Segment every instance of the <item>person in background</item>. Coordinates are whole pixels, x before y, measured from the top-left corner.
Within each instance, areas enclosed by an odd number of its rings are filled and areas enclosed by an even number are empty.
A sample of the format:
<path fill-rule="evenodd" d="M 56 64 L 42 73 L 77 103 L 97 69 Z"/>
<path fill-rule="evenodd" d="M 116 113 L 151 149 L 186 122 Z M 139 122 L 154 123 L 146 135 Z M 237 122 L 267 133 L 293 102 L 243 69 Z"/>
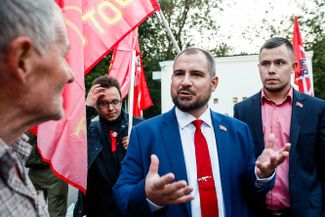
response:
<path fill-rule="evenodd" d="M 43 196 L 37 194 L 27 174 L 24 164 L 32 147 L 26 143 L 27 139 L 24 133 L 33 126 L 49 120 L 57 120 L 63 117 L 62 92 L 64 85 L 73 81 L 74 77 L 65 59 L 69 46 L 62 12 L 53 0 L 1 0 L 0 13 L 1 26 L 0 31 L 0 146 L 0 216 L 9 217 L 23 217 L 49 216 Z"/>
<path fill-rule="evenodd" d="M 259 92 L 234 106 L 234 117 L 247 123 L 252 131 L 255 148 L 255 156 L 259 156 L 266 144 L 266 140 L 269 134 L 274 134 L 276 138 L 275 143 L 275 149 L 281 149 L 288 142 L 292 143 L 289 157 L 277 169 L 277 174 L 274 188 L 266 194 L 262 194 L 258 197 L 252 203 L 257 216 L 266 217 L 278 216 L 287 217 L 325 217 L 325 101 L 296 91 L 291 85 L 291 75 L 298 64 L 294 59 L 294 53 L 292 44 L 285 38 L 276 37 L 270 39 L 264 43 L 260 50 L 258 66 L 263 87 Z"/>
<path fill-rule="evenodd" d="M 87 96 L 86 103 L 87 128 L 88 154 L 88 171 L 87 188 L 85 196 L 80 191 L 74 211 L 74 216 L 101 217 L 123 217 L 115 202 L 112 195 L 112 188 L 118 177 L 120 169 L 120 165 L 126 153 L 128 146 L 128 124 L 129 116 L 122 108 L 122 96 L 119 84 L 117 80 L 111 77 L 105 76 L 101 76 L 94 80 L 91 88 Z M 137 124 L 143 119 L 133 117 L 133 125 Z M 99 116 L 94 119 L 91 118 L 97 115 Z"/>
<path fill-rule="evenodd" d="M 28 174 L 36 190 L 43 194 L 46 201 L 47 201 L 48 209 L 50 217 L 65 217 L 67 210 L 68 185 L 68 184 L 57 177 L 52 171 L 51 167 L 49 163 L 43 161 L 39 152 L 37 148 L 37 137 L 29 133 L 29 138 L 30 138 L 29 142 L 33 147 L 31 152 L 26 162 L 25 166 L 29 169 Z"/>
<path fill-rule="evenodd" d="M 246 199 L 249 195 L 244 195 L 244 189 L 250 189 L 250 194 L 269 191 L 273 186 L 275 173 L 275 168 L 288 156 L 289 144 L 279 152 L 275 152 L 272 147 L 274 141 L 271 137 L 267 146 L 257 161 L 255 161 L 253 150 L 254 145 L 247 125 L 235 119 L 212 111 L 208 105 L 212 91 L 216 90 L 218 83 L 218 77 L 216 76 L 214 59 L 209 52 L 198 48 L 188 48 L 177 55 L 174 62 L 171 86 L 171 94 L 175 107 L 168 112 L 143 122 L 132 129 L 128 151 L 122 165 L 120 175 L 113 189 L 115 200 L 124 214 L 128 216 L 199 217 L 246 217 L 250 215 Z"/>

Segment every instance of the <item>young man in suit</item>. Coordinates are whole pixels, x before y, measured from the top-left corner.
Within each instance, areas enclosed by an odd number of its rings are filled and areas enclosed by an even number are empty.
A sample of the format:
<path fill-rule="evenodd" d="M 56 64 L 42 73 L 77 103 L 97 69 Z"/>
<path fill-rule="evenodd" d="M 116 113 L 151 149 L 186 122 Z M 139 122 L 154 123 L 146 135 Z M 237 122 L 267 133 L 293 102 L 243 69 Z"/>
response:
<path fill-rule="evenodd" d="M 177 55 L 174 61 L 171 89 L 172 98 L 176 107 L 166 113 L 143 122 L 132 129 L 129 148 L 123 163 L 119 178 L 113 190 L 116 201 L 120 208 L 127 216 L 204 217 L 216 216 L 223 217 L 249 217 L 249 212 L 244 193 L 245 188 L 255 192 L 266 191 L 272 188 L 274 180 L 274 169 L 287 157 L 290 144 L 278 152 L 274 152 L 271 146 L 273 142 L 272 137 L 257 163 L 255 162 L 252 139 L 247 125 L 235 119 L 211 111 L 208 104 L 212 92 L 217 88 L 218 78 L 215 73 L 215 65 L 214 58 L 206 51 L 196 48 L 189 48 Z"/>
<path fill-rule="evenodd" d="M 280 149 L 287 142 L 291 142 L 291 148 L 289 158 L 282 164 L 278 167 L 277 172 L 275 185 L 273 189 L 265 195 L 261 195 L 252 202 L 257 216 L 308 217 L 325 217 L 325 101 L 296 91 L 291 85 L 291 75 L 298 64 L 294 59 L 294 54 L 292 45 L 287 39 L 281 38 L 272 38 L 265 42 L 260 51 L 258 65 L 263 86 L 262 90 L 256 94 L 234 106 L 234 117 L 247 123 L 252 131 L 255 147 L 255 156 L 257 156 L 263 151 L 266 138 L 270 133 L 274 134 L 276 138 L 275 149 Z"/>

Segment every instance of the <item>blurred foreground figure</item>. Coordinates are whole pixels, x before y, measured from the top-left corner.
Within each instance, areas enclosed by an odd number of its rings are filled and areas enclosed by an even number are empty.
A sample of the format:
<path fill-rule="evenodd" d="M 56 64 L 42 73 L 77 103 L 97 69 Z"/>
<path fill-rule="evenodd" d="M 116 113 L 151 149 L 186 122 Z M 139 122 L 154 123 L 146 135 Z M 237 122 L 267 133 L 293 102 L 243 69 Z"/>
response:
<path fill-rule="evenodd" d="M 63 115 L 62 99 L 61 94 L 65 84 L 73 81 L 73 76 L 67 63 L 65 57 L 69 49 L 64 21 L 61 11 L 53 0 L 1 0 L 0 7 L 0 18 L 1 22 L 0 37 L 0 136 L 0 216 L 12 217 L 48 216 L 47 208 L 41 195 L 38 196 L 24 168 L 24 161 L 28 157 L 31 147 L 27 142 L 23 133 L 33 126 L 49 120 L 59 120 Z"/>

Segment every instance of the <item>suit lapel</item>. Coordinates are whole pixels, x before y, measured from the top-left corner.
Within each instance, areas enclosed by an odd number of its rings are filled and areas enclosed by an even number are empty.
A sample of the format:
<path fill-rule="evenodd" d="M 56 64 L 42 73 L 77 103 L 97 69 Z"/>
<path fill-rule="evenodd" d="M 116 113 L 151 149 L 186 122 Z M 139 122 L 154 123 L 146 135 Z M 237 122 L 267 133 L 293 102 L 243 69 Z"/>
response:
<path fill-rule="evenodd" d="M 231 139 L 228 131 L 229 127 L 225 121 L 223 121 L 223 117 L 214 112 L 211 111 L 212 124 L 213 124 L 214 131 L 216 138 L 217 149 L 219 162 L 219 169 L 223 195 L 230 195 L 233 193 L 228 190 L 231 189 L 231 177 L 228 176 L 232 173 L 229 173 L 232 163 L 231 161 L 233 160 L 231 156 L 232 152 L 231 145 Z M 228 213 L 226 214 L 230 215 L 231 207 L 227 206 L 231 203 L 226 199 L 229 198 L 224 196 L 223 198 L 224 198 L 225 209 Z"/>
<path fill-rule="evenodd" d="M 299 121 L 302 116 L 303 118 L 303 112 L 302 114 L 304 107 L 303 102 L 305 99 L 305 97 L 301 94 L 295 90 L 294 91 L 293 95 L 292 112 L 291 120 L 290 133 L 290 140 L 291 146 L 290 153 L 292 153 L 295 148 L 297 143 L 300 130 L 301 127 L 300 126 L 301 121 Z"/>
<path fill-rule="evenodd" d="M 163 143 L 164 143 L 166 148 L 170 163 L 171 163 L 175 177 L 176 180 L 186 180 L 188 183 L 185 162 L 179 129 L 177 120 L 176 118 L 175 109 L 173 109 L 164 115 L 164 120 L 160 129 L 161 129 L 163 139 Z M 191 216 L 191 213 L 190 202 L 186 202 L 186 208 L 188 212 L 189 216 Z"/>
<path fill-rule="evenodd" d="M 221 179 L 226 176 L 222 174 L 224 173 L 226 174 L 228 170 L 228 166 L 232 162 L 229 162 L 231 158 L 229 157 L 230 149 L 231 146 L 226 144 L 230 144 L 229 137 L 229 135 L 227 131 L 228 127 L 225 123 L 222 122 L 222 117 L 218 116 L 215 112 L 211 112 L 212 122 L 214 128 L 214 132 L 216 137 L 216 141 L 218 154 L 219 161 L 220 173 Z M 222 183 L 225 183 L 226 180 L 222 180 Z"/>
<path fill-rule="evenodd" d="M 253 126 L 251 130 L 253 131 L 252 134 L 254 138 L 255 146 L 255 156 L 259 156 L 262 152 L 264 149 L 264 138 L 262 121 L 261 104 L 261 92 L 260 92 L 256 94 L 251 98 L 251 103 L 250 107 L 252 110 L 252 114 L 255 114 L 255 118 L 253 118 Z"/>

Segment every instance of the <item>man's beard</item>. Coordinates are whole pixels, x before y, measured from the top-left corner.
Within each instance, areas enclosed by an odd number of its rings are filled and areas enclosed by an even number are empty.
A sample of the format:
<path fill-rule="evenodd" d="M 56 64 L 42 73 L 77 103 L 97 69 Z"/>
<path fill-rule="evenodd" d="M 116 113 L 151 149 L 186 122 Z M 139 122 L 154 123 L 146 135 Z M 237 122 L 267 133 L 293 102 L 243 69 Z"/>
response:
<path fill-rule="evenodd" d="M 179 99 L 178 95 L 177 94 L 175 95 L 172 94 L 172 100 L 173 102 L 181 111 L 186 112 L 190 112 L 198 109 L 208 104 L 208 102 L 211 96 L 211 91 L 209 91 L 209 93 L 206 97 L 202 98 L 195 99 L 197 100 L 193 102 L 190 102 L 190 100 L 184 99 L 183 100 Z"/>
<path fill-rule="evenodd" d="M 283 85 L 276 87 L 271 87 L 271 88 L 266 86 L 265 84 L 264 88 L 268 91 L 273 93 L 277 93 L 280 92 L 286 88 L 287 86 L 287 84 L 283 84 Z"/>

